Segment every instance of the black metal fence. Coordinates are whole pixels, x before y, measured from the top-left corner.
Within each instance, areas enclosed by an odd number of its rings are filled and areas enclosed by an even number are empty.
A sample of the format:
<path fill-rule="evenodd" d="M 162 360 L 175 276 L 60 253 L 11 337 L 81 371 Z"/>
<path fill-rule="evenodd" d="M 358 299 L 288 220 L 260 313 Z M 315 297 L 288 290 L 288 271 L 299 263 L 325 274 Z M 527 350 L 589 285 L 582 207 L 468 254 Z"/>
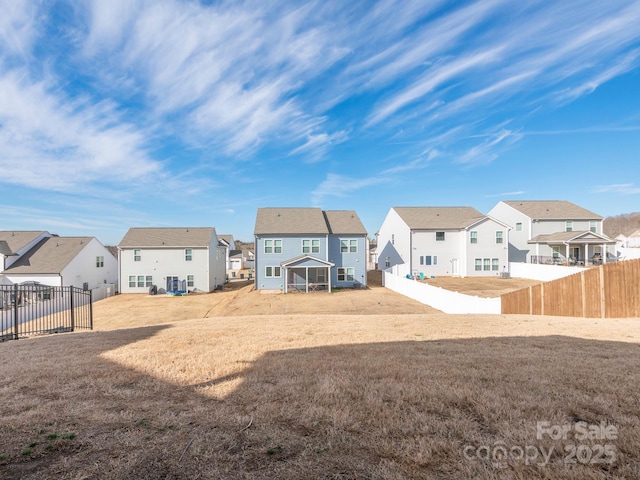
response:
<path fill-rule="evenodd" d="M 0 342 L 32 335 L 69 332 L 79 329 L 93 329 L 91 291 L 86 291 L 76 287 L 55 287 L 38 284 L 31 285 L 0 285 Z"/>

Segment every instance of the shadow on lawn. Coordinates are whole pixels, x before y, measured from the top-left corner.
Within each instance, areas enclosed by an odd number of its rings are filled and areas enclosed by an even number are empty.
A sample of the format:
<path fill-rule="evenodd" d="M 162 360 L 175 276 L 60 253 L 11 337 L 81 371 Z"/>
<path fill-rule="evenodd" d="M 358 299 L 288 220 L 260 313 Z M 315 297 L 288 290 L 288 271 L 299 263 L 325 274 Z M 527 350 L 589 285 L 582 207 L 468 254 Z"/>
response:
<path fill-rule="evenodd" d="M 18 373 L 2 373 L 2 397 L 6 421 L 0 428 L 3 478 L 89 477 L 104 478 L 440 478 L 638 478 L 640 471 L 640 406 L 637 389 L 640 382 L 640 347 L 636 344 L 585 340 L 566 337 L 498 338 L 397 342 L 270 351 L 239 373 L 191 386 L 176 386 L 100 358 L 101 353 L 157 335 L 165 326 L 116 331 L 25 341 L 0 353 L 4 366 L 12 358 L 22 362 L 31 356 L 36 376 L 25 381 Z M 577 441 L 573 429 L 567 439 L 536 438 L 537 421 L 573 428 L 579 423 L 614 425 L 619 434 L 618 439 Z M 541 455 L 532 462 L 514 457 L 497 463 L 470 452 L 498 446 L 554 450 L 546 466 Z M 47 450 L 43 439 L 28 456 L 20 451 L 38 440 L 39 430 L 76 433 L 75 438 Z M 221 401 L 207 396 L 207 389 L 236 378 L 243 379 L 238 388 Z M 592 453 L 586 464 L 567 465 L 567 444 Z M 598 444 L 614 445 L 615 462 L 591 463 Z M 50 382 L 62 385 L 58 393 L 52 393 Z"/>

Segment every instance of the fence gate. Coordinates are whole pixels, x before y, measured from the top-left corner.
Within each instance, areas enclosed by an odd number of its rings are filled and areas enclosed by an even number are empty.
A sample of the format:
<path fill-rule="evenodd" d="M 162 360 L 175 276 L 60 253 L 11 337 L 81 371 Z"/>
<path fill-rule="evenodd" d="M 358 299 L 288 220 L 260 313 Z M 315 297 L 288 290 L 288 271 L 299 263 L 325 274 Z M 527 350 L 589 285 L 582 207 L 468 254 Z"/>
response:
<path fill-rule="evenodd" d="M 31 335 L 54 333 L 70 332 L 79 329 L 93 329 L 91 292 L 75 287 L 55 287 L 38 284 L 0 286 L 0 341 L 15 339 Z"/>

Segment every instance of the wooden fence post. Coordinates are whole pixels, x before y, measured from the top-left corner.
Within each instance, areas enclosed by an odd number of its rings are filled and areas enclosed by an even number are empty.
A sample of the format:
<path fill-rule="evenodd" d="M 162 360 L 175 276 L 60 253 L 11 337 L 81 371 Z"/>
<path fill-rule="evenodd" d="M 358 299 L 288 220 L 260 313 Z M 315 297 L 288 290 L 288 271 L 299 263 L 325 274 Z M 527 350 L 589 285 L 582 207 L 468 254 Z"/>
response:
<path fill-rule="evenodd" d="M 606 314 L 606 306 L 605 289 L 604 270 L 604 266 L 600 264 L 599 268 L 600 290 L 600 300 L 601 314 L 601 318 L 605 318 Z"/>

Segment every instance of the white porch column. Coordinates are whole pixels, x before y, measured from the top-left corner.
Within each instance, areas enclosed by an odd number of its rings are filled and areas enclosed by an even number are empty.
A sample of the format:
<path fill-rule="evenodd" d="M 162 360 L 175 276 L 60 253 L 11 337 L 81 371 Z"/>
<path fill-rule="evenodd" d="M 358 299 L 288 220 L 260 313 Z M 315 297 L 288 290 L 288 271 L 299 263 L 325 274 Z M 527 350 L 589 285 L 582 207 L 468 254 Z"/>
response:
<path fill-rule="evenodd" d="M 305 273 L 306 293 L 310 292 L 309 291 L 309 277 L 308 273 L 309 271 L 309 267 L 305 267 Z"/>
<path fill-rule="evenodd" d="M 570 249 L 569 244 L 565 244 L 565 257 L 567 261 L 567 264 L 569 264 Z"/>
<path fill-rule="evenodd" d="M 332 277 L 331 267 L 327 266 L 328 282 L 328 291 L 330 294 L 331 290 L 331 275 Z"/>
<path fill-rule="evenodd" d="M 607 259 L 607 245 L 605 244 L 602 245 L 601 254 L 602 262 L 603 264 L 606 263 Z"/>

